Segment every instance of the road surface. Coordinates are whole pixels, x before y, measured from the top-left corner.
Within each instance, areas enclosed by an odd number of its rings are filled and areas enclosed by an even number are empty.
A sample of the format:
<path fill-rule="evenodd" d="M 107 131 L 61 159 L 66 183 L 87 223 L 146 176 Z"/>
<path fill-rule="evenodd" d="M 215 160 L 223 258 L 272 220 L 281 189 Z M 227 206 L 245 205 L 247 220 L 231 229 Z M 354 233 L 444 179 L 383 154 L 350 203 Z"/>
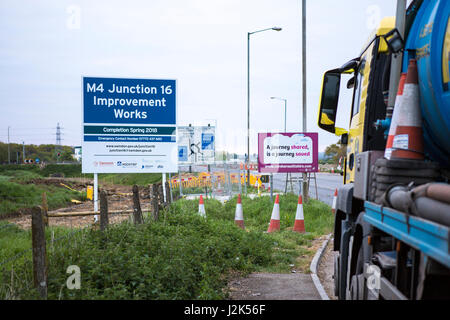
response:
<path fill-rule="evenodd" d="M 343 178 L 340 174 L 320 173 L 316 173 L 317 187 L 317 194 L 318 200 L 322 201 L 326 203 L 331 206 L 334 194 L 335 189 L 340 187 L 343 183 Z M 286 183 L 286 174 L 273 174 L 274 180 L 273 186 L 275 190 L 284 192 Z M 316 192 L 315 183 L 312 175 L 310 183 L 309 194 L 311 198 L 316 198 Z M 292 182 L 292 187 L 297 195 L 299 191 L 299 182 Z M 298 178 L 302 174 L 292 174 L 293 179 Z M 288 182 L 288 192 L 292 191 L 291 190 L 291 184 Z"/>
<path fill-rule="evenodd" d="M 343 179 L 341 175 L 337 174 L 323 173 L 316 173 L 317 189 L 317 198 L 331 206 L 334 194 L 336 188 L 342 186 Z M 280 174 L 274 174 L 274 191 L 284 193 L 286 181 L 286 174 Z M 310 197 L 314 199 L 316 198 L 316 185 L 314 179 L 311 177 L 309 192 Z M 227 192 L 222 195 L 220 194 L 215 194 L 214 197 L 221 201 L 229 200 L 230 196 Z M 294 189 L 294 193 L 298 194 L 299 190 L 299 182 L 292 182 L 292 188 Z M 199 194 L 190 194 L 186 196 L 189 199 L 194 199 L 199 197 Z M 293 179 L 298 178 L 302 174 L 292 174 Z M 233 194 L 237 194 L 238 187 L 234 186 L 234 190 Z M 288 192 L 292 192 L 290 183 L 288 183 Z M 238 174 L 239 171 L 234 170 L 230 170 L 230 172 Z M 267 194 L 266 190 L 263 194 Z M 220 171 L 219 169 L 214 171 Z M 257 196 L 253 194 L 252 196 Z"/>

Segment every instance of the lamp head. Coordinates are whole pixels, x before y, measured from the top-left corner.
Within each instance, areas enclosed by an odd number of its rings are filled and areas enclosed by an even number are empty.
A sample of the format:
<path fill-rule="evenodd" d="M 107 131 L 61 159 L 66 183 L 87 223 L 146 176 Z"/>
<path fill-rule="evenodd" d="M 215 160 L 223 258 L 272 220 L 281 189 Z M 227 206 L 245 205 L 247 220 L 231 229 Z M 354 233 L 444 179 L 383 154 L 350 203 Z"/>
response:
<path fill-rule="evenodd" d="M 272 30 L 279 31 L 283 30 L 282 29 L 281 27 L 273 27 Z"/>

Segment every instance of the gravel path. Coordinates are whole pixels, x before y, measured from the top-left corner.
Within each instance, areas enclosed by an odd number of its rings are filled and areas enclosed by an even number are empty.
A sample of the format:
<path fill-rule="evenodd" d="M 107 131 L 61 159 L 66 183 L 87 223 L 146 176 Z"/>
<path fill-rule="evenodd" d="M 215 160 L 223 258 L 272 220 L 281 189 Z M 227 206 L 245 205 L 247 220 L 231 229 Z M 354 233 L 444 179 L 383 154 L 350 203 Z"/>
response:
<path fill-rule="evenodd" d="M 314 285 L 310 275 L 301 273 L 283 274 L 261 273 L 254 273 L 247 277 L 235 280 L 231 282 L 229 287 L 231 294 L 231 300 L 320 300 L 320 296 Z"/>
<path fill-rule="evenodd" d="M 333 240 L 330 240 L 320 261 L 318 268 L 318 276 L 327 294 L 331 300 L 335 300 L 338 298 L 334 294 L 334 281 L 333 277 L 334 271 L 334 256 L 337 252 L 332 251 L 333 247 Z"/>
<path fill-rule="evenodd" d="M 293 267 L 290 273 L 283 274 L 275 273 L 253 273 L 246 277 L 241 277 L 231 280 L 228 285 L 231 300 L 322 300 L 318 292 L 309 273 L 309 267 L 315 252 L 320 248 L 326 237 L 325 235 L 313 240 L 310 248 L 307 249 L 313 254 L 306 256 L 302 256 L 298 258 L 304 260 L 301 267 Z"/>

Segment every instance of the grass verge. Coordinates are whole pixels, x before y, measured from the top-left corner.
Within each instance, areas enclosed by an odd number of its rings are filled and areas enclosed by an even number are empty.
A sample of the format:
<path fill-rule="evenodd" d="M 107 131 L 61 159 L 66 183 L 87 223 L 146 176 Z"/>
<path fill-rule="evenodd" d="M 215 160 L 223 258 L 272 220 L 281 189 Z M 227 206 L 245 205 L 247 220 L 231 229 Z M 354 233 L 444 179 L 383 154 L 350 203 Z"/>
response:
<path fill-rule="evenodd" d="M 148 214 L 144 224 L 135 226 L 127 222 L 110 226 L 105 233 L 90 228 L 75 232 L 62 228 L 48 228 L 47 233 L 49 299 L 224 299 L 228 296 L 226 286 L 230 276 L 238 274 L 244 275 L 254 271 L 273 272 L 290 272 L 292 265 L 299 268 L 313 253 L 310 249 L 314 239 L 331 231 L 332 217 L 329 206 L 313 200 L 304 205 L 305 223 L 308 234 L 299 234 L 291 231 L 294 222 L 297 197 L 293 195 L 280 196 L 281 231 L 269 234 L 265 233 L 269 224 L 272 207 L 269 197 L 250 199 L 244 196 L 243 203 L 246 231 L 234 226 L 235 199 L 224 204 L 212 199 L 205 200 L 207 219 L 198 216 L 198 200 L 180 200 L 161 212 L 158 222 L 151 221 Z M 30 251 L 20 261 L 0 265 L 0 297 L 12 299 L 37 299 L 36 291 L 32 289 Z M 30 232 L 9 227 L 7 233 L 0 232 L 0 263 L 7 260 L 31 246 Z M 69 275 L 65 273 L 69 265 L 78 265 L 81 271 L 81 289 L 71 291 L 65 287 Z M 69 235 L 61 240 L 52 242 L 52 232 L 54 238 Z M 13 238 L 16 245 L 13 249 L 9 244 Z"/>

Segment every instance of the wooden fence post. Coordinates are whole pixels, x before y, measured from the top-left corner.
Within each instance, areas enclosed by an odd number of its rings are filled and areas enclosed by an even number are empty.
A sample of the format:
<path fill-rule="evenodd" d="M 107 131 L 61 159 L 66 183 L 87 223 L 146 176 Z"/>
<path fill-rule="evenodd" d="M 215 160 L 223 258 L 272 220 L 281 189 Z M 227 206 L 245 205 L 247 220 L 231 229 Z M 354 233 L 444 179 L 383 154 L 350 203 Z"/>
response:
<path fill-rule="evenodd" d="M 100 230 L 102 231 L 106 229 L 108 225 L 109 221 L 108 216 L 108 210 L 107 195 L 106 191 L 102 190 L 100 193 Z"/>
<path fill-rule="evenodd" d="M 152 217 L 154 221 L 158 220 L 159 215 L 159 211 L 158 198 L 159 198 L 158 193 L 158 188 L 157 184 L 152 184 L 149 186 L 150 192 L 150 201 L 151 207 Z"/>
<path fill-rule="evenodd" d="M 48 204 L 47 199 L 46 192 L 43 192 L 42 197 L 42 206 L 43 218 L 44 224 L 47 228 L 49 226 L 48 217 Z"/>
<path fill-rule="evenodd" d="M 132 190 L 133 192 L 133 207 L 134 223 L 137 224 L 142 224 L 142 213 L 140 203 L 139 194 L 139 190 L 137 185 L 134 185 Z"/>
<path fill-rule="evenodd" d="M 161 209 L 164 205 L 164 198 L 163 189 L 163 185 L 164 184 L 160 183 L 158 185 L 157 183 L 158 189 L 158 204 Z"/>
<path fill-rule="evenodd" d="M 166 181 L 165 185 L 166 195 L 166 203 L 167 205 L 171 203 L 170 192 L 171 194 L 170 190 L 171 191 L 170 189 L 169 182 Z"/>
<path fill-rule="evenodd" d="M 47 297 L 47 260 L 46 251 L 45 228 L 43 218 L 43 213 L 42 207 L 38 206 L 32 208 L 32 245 L 33 271 L 34 285 L 37 289 L 41 298 L 46 299 Z"/>

